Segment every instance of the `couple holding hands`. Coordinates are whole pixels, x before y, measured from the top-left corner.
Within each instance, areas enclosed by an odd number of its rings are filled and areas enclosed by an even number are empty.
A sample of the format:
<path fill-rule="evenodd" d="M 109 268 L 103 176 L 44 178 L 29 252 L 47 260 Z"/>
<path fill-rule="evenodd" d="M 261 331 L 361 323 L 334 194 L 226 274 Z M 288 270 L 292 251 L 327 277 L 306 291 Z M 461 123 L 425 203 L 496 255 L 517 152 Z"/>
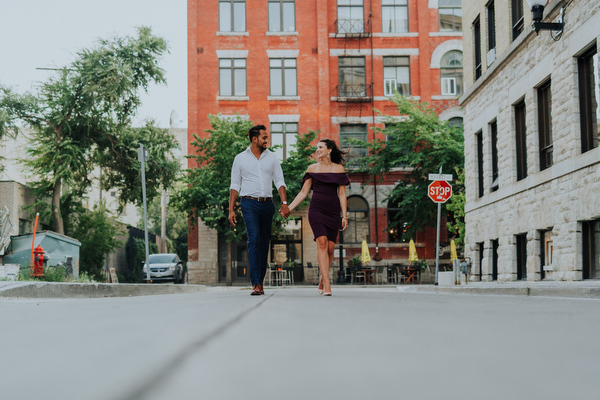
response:
<path fill-rule="evenodd" d="M 315 153 L 316 163 L 310 165 L 302 180 L 303 184 L 301 191 L 288 206 L 286 194 L 286 187 L 280 163 L 274 152 L 268 150 L 268 134 L 265 125 L 256 125 L 249 130 L 248 137 L 251 143 L 247 149 L 236 156 L 232 168 L 231 176 L 229 210 L 229 221 L 234 227 L 237 221 L 234 209 L 238 194 L 241 198 L 241 207 L 248 238 L 248 252 L 252 287 L 251 296 L 264 294 L 263 283 L 266 273 L 272 221 L 275 209 L 272 199 L 272 188 L 273 182 L 278 190 L 282 205 L 279 212 L 285 219 L 304 200 L 312 188 L 313 192 L 308 212 L 308 218 L 317 246 L 317 259 L 321 274 L 318 290 L 319 294 L 326 296 L 332 296 L 329 272 L 334 256 L 334 251 L 341 219 L 342 230 L 348 226 L 347 213 L 346 186 L 350 183 L 344 168 L 344 154 L 332 139 L 320 139 Z"/>

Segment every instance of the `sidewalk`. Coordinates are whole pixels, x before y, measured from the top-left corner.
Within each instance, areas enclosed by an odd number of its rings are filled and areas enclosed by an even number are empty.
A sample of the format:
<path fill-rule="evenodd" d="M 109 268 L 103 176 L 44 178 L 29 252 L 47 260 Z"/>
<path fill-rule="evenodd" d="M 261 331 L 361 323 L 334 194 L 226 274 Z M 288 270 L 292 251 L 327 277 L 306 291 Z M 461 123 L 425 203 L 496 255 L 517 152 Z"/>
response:
<path fill-rule="evenodd" d="M 120 284 L 98 283 L 74 283 L 31 281 L 0 281 L 0 297 L 46 298 L 87 298 L 110 297 L 124 297 L 154 295 L 177 294 L 206 292 L 206 286 L 200 285 L 150 284 Z"/>
<path fill-rule="evenodd" d="M 549 281 L 539 282 L 529 281 L 507 282 L 503 283 L 493 282 L 471 282 L 465 284 L 450 286 L 420 285 L 405 285 L 397 286 L 397 290 L 401 292 L 441 293 L 450 294 L 475 294 L 498 295 L 514 295 L 537 296 L 578 298 L 589 298 L 600 299 L 600 280 L 587 280 L 585 281 Z"/>

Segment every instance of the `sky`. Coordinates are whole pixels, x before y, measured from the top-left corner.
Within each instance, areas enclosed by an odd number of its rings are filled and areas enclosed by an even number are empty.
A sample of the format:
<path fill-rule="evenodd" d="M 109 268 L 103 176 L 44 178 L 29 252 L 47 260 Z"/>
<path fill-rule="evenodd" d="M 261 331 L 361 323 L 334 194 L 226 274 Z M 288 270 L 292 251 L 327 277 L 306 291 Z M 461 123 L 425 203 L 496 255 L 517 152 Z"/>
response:
<path fill-rule="evenodd" d="M 0 0 L 0 85 L 12 87 L 20 93 L 35 90 L 36 84 L 49 78 L 54 72 L 35 68 L 55 68 L 65 66 L 74 61 L 77 52 L 94 44 L 98 38 L 110 38 L 116 36 L 135 36 L 137 26 L 150 26 L 154 34 L 167 40 L 170 52 L 164 56 L 160 64 L 166 73 L 167 85 L 152 85 L 146 94 L 142 94 L 142 105 L 134 119 L 134 126 L 142 126 L 147 119 L 154 119 L 160 127 L 169 128 L 172 110 L 176 115 L 176 127 L 187 128 L 187 0 Z"/>

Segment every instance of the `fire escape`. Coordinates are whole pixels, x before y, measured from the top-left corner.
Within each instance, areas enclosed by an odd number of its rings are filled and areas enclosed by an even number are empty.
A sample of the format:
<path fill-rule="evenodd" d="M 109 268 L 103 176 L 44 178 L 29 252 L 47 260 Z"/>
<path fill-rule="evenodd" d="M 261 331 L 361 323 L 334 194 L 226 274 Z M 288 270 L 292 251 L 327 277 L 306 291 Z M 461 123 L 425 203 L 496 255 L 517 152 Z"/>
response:
<path fill-rule="evenodd" d="M 374 107 L 373 100 L 373 81 L 372 77 L 373 71 L 372 65 L 373 53 L 372 30 L 372 13 L 368 13 L 368 17 L 366 19 L 339 19 L 335 21 L 335 37 L 339 39 L 343 40 L 343 57 L 352 57 L 351 50 L 356 50 L 360 52 L 362 46 L 366 44 L 370 46 L 371 72 L 371 82 L 367 84 L 367 70 L 365 61 L 366 57 L 362 59 L 362 65 L 359 57 L 355 59 L 356 65 L 344 65 L 340 64 L 340 71 L 345 70 L 344 74 L 340 74 L 338 84 L 335 88 L 335 92 L 334 96 L 340 107 L 345 110 L 345 116 L 347 117 L 350 110 L 358 103 L 359 117 L 362 117 L 364 103 L 372 103 L 370 108 Z"/>

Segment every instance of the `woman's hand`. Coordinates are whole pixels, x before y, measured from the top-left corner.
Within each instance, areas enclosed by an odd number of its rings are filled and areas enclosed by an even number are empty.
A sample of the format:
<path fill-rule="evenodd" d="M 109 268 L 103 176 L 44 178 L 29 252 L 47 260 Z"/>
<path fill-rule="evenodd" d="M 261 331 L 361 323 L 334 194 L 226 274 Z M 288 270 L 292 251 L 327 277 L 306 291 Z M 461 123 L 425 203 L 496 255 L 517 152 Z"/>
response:
<path fill-rule="evenodd" d="M 346 229 L 348 225 L 348 221 L 346 217 L 343 217 L 342 220 L 342 230 L 345 230 Z"/>

